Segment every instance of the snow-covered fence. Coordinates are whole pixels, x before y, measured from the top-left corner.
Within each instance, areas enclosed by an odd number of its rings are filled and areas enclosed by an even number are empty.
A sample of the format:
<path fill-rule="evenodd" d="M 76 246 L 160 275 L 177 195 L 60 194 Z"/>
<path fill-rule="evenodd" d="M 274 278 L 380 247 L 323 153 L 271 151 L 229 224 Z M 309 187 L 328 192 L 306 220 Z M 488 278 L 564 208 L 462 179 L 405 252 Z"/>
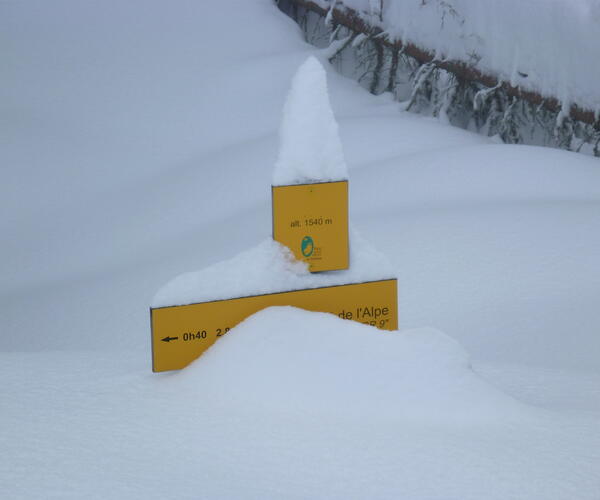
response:
<path fill-rule="evenodd" d="M 490 135 L 499 135 L 505 142 L 547 145 L 600 156 L 600 77 L 600 35 L 594 45 L 593 30 L 584 33 L 559 54 L 554 52 L 559 41 L 543 39 L 556 31 L 556 25 L 548 26 L 547 33 L 532 33 L 530 39 L 510 40 L 523 34 L 526 28 L 508 28 L 508 17 L 490 21 L 497 24 L 495 32 L 488 34 L 492 41 L 478 34 L 484 27 L 465 17 L 455 6 L 459 4 L 472 17 L 483 17 L 477 3 L 466 0 L 408 0 L 404 2 L 386 2 L 379 0 L 278 0 L 279 8 L 299 23 L 309 42 L 327 49 L 329 59 L 342 73 L 355 78 L 372 93 L 393 92 L 397 100 L 405 102 L 407 109 L 440 117 L 455 125 Z M 571 65 L 569 49 L 575 57 L 588 58 L 589 63 Z M 408 14 L 411 8 L 423 18 L 404 21 L 400 14 Z M 581 25 L 597 22 L 600 33 L 600 12 L 597 18 L 586 19 Z M 515 51 L 511 68 L 508 72 L 509 52 Z M 519 55 L 520 46 L 531 49 L 527 55 Z M 534 37 L 540 37 L 539 46 L 532 46 Z M 517 10 L 507 15 L 518 18 L 521 13 Z M 551 17 L 547 16 L 539 22 L 550 24 Z M 458 40 L 460 47 L 452 46 Z"/>

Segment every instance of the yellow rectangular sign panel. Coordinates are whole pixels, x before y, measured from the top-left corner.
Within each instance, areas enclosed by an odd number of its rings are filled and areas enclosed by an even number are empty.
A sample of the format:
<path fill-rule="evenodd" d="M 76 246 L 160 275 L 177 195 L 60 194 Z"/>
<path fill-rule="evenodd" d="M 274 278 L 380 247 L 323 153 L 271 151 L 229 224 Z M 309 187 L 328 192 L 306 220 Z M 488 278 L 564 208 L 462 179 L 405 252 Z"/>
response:
<path fill-rule="evenodd" d="M 348 208 L 348 181 L 331 182 L 272 187 L 273 239 L 290 248 L 297 259 L 308 262 L 310 272 L 347 269 L 349 265 Z"/>
<path fill-rule="evenodd" d="M 152 359 L 154 372 L 181 369 L 197 358 L 221 336 L 249 316 L 265 308 L 272 306 L 293 306 L 312 311 L 333 313 L 343 319 L 354 320 L 388 330 L 397 330 L 397 279 L 385 280 L 260 295 L 179 306 L 164 307 L 151 309 L 152 339 Z"/>

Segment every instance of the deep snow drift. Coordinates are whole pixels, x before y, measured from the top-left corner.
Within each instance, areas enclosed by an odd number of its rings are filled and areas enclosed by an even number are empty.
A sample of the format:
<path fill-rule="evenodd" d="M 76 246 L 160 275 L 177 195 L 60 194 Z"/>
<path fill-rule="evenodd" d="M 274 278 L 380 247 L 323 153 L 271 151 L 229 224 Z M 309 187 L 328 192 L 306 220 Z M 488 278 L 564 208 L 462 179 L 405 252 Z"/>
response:
<path fill-rule="evenodd" d="M 535 410 L 520 404 L 480 380 L 470 369 L 467 355 L 458 343 L 435 329 L 421 329 L 389 332 L 324 313 L 313 313 L 290 307 L 271 307 L 249 317 L 182 373 L 179 378 L 186 381 L 203 380 L 203 390 L 213 392 L 213 396 L 248 409 L 259 408 L 267 413 L 288 414 L 300 419 L 307 417 L 319 418 L 325 416 L 343 421 L 377 418 L 383 421 L 439 422 L 449 426 L 515 420 L 536 414 Z M 216 376 L 219 383 L 214 385 L 210 383 Z"/>
<path fill-rule="evenodd" d="M 17 357 L 2 356 L 3 397 L 20 404 L 3 404 L 3 432 L 12 437 L 3 444 L 0 468 L 12 498 L 221 499 L 319 498 L 350 499 L 406 497 L 415 500 L 591 499 L 597 498 L 600 433 L 596 420 L 575 416 L 566 417 L 524 405 L 490 387 L 470 370 L 464 350 L 454 341 L 432 328 L 389 333 L 329 315 L 288 308 L 271 308 L 246 319 L 186 370 L 166 375 L 150 375 L 130 357 L 51 354 L 32 356 L 16 364 Z M 42 366 L 45 374 L 33 390 L 24 377 L 28 370 Z M 24 408 L 44 410 L 24 412 Z"/>

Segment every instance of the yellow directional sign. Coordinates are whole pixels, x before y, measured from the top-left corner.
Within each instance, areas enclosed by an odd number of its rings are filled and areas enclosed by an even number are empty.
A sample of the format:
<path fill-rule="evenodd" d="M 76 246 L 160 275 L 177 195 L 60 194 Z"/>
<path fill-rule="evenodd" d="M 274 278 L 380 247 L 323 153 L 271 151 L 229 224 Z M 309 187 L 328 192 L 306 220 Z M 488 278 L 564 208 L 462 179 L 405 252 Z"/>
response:
<path fill-rule="evenodd" d="M 331 182 L 272 187 L 273 238 L 289 248 L 298 260 L 307 261 L 311 272 L 346 269 L 349 265 L 348 222 L 348 181 Z"/>
<path fill-rule="evenodd" d="M 387 330 L 397 330 L 397 279 L 385 280 L 301 290 L 207 302 L 188 305 L 157 308 L 151 308 L 153 372 L 159 372 L 183 368 L 199 356 L 221 336 L 227 334 L 229 330 L 252 314 L 267 307 L 289 305 L 312 311 L 333 313 L 343 319 L 353 320 Z"/>

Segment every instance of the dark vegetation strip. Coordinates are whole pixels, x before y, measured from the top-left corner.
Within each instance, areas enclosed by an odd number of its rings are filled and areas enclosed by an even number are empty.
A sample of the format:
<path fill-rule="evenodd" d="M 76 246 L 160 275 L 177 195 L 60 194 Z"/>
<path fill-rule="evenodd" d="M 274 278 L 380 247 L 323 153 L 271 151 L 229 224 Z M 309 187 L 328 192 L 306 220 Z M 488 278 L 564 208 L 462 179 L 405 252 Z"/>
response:
<path fill-rule="evenodd" d="M 399 54 L 403 53 L 413 58 L 422 64 L 431 64 L 440 69 L 446 70 L 461 79 L 479 83 L 490 88 L 498 87 L 504 90 L 508 96 L 524 100 L 536 106 L 542 107 L 549 111 L 559 113 L 562 107 L 560 100 L 554 97 L 545 97 L 536 92 L 523 89 L 504 81 L 500 82 L 496 77 L 483 73 L 474 67 L 461 61 L 451 60 L 441 61 L 435 59 L 434 54 L 411 43 L 404 44 L 399 40 L 390 40 L 381 28 L 369 25 L 356 11 L 345 6 L 335 6 L 329 14 L 329 9 L 324 8 L 309 0 L 286 0 L 290 4 L 302 7 L 323 17 L 330 16 L 333 22 L 343 26 L 356 33 L 366 34 L 379 47 L 386 47 L 392 50 L 393 57 L 396 61 Z M 582 108 L 576 104 L 571 104 L 568 116 L 572 119 L 592 126 L 600 132 L 600 116 L 597 117 L 593 111 Z"/>

